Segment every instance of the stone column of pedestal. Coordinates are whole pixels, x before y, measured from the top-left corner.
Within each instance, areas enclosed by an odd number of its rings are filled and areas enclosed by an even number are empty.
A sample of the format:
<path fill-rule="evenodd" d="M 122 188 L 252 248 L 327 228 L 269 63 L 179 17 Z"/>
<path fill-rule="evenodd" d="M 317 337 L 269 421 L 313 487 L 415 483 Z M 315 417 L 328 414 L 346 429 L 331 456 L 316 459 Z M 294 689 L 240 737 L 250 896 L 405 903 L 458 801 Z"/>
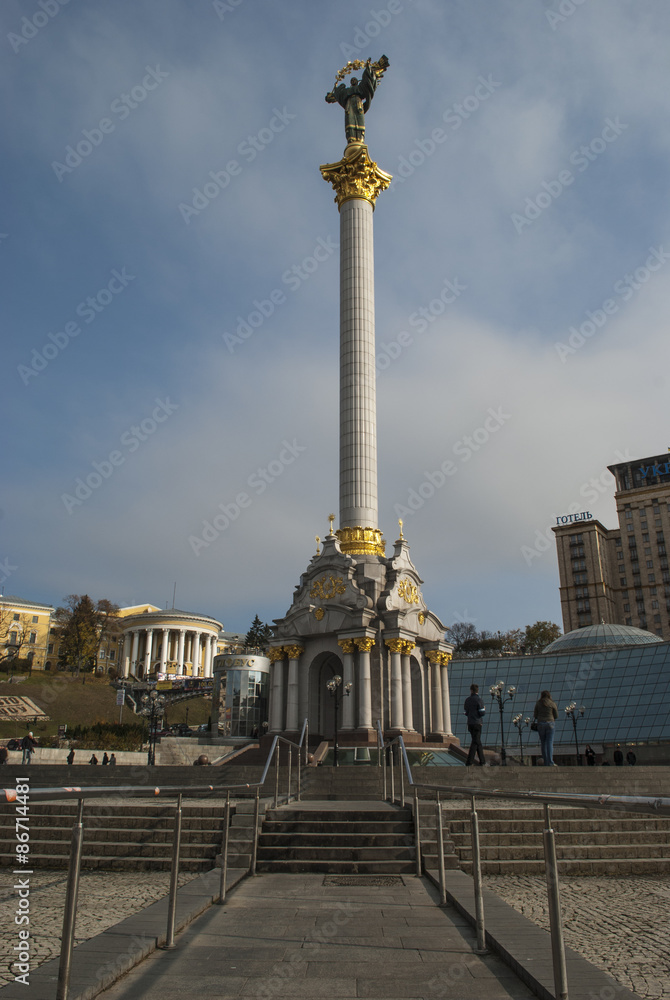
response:
<path fill-rule="evenodd" d="M 443 730 L 446 735 L 453 735 L 451 720 L 449 691 L 448 676 L 448 667 L 451 657 L 448 653 L 441 653 L 442 660 L 440 668 L 441 672 L 443 712 Z"/>
<path fill-rule="evenodd" d="M 298 729 L 299 705 L 299 659 L 305 648 L 299 645 L 289 645 L 284 647 L 289 659 L 288 672 L 286 706 L 286 731 L 290 733 L 296 733 Z"/>
<path fill-rule="evenodd" d="M 404 721 L 402 687 L 402 675 L 401 656 L 404 640 L 398 639 L 387 639 L 386 643 L 391 653 L 391 696 L 390 727 L 394 730 L 404 728 Z"/>
<path fill-rule="evenodd" d="M 131 658 L 130 656 L 132 670 L 133 674 L 137 675 L 138 663 L 139 639 L 139 629 L 133 629 L 132 634 L 132 641 Z"/>
<path fill-rule="evenodd" d="M 436 650 L 429 650 L 426 655 L 430 663 L 431 674 L 432 704 L 432 713 L 431 728 L 433 733 L 442 733 L 444 728 L 443 725 L 443 707 L 440 658 L 442 654 Z"/>
<path fill-rule="evenodd" d="M 163 628 L 162 631 L 161 654 L 160 661 L 160 671 L 164 673 L 167 668 L 169 633 L 169 628 Z"/>
<path fill-rule="evenodd" d="M 177 656 L 177 674 L 181 677 L 184 673 L 184 657 L 185 635 L 185 629 L 180 627 L 179 634 Z"/>
<path fill-rule="evenodd" d="M 363 637 L 354 639 L 358 652 L 359 695 L 358 702 L 358 728 L 371 730 L 372 726 L 371 695 L 371 684 L 370 651 L 374 644 L 374 639 L 369 637 Z"/>
<path fill-rule="evenodd" d="M 303 659 L 299 662 L 298 669 L 298 717 L 299 729 L 302 730 L 303 723 L 309 712 L 309 663 Z"/>
<path fill-rule="evenodd" d="M 267 654 L 272 663 L 272 670 L 269 709 L 269 733 L 279 733 L 283 731 L 284 706 L 283 701 L 283 669 L 284 651 L 283 647 L 272 647 Z"/>
<path fill-rule="evenodd" d="M 338 640 L 338 644 L 342 650 L 343 674 L 343 690 L 348 683 L 353 685 L 353 665 L 354 641 L 351 639 Z M 344 696 L 342 700 L 342 719 L 340 727 L 340 731 L 350 731 L 354 729 L 354 719 L 355 697 L 349 696 Z"/>
<path fill-rule="evenodd" d="M 144 677 L 145 679 L 149 677 L 151 669 L 152 648 L 153 642 L 153 636 L 154 630 L 151 628 L 146 628 L 145 660 L 144 667 Z"/>
<path fill-rule="evenodd" d="M 406 730 L 414 730 L 413 721 L 412 688 L 411 683 L 411 665 L 410 656 L 415 644 L 410 641 L 404 641 L 401 653 L 402 691 L 403 711 L 404 725 Z"/>

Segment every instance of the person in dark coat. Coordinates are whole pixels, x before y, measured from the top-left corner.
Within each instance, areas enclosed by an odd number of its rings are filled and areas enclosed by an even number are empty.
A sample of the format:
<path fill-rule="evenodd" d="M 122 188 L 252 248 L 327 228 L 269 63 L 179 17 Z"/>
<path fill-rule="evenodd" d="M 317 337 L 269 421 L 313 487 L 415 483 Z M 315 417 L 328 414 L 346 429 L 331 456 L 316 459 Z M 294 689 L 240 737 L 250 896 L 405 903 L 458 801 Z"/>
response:
<path fill-rule="evenodd" d="M 592 747 L 588 744 L 585 749 L 585 753 L 587 765 L 591 766 L 595 765 L 596 754 Z"/>
<path fill-rule="evenodd" d="M 618 745 L 613 755 L 614 763 L 617 766 L 622 766 L 624 758 L 621 750 Z"/>
<path fill-rule="evenodd" d="M 96 755 L 94 753 L 89 760 L 89 764 L 93 765 L 97 765 L 98 764 L 98 760 Z"/>
<path fill-rule="evenodd" d="M 0 765 L 4 765 L 7 764 L 9 756 L 9 752 L 6 746 L 2 746 L 0 749 Z"/>
<path fill-rule="evenodd" d="M 67 756 L 67 762 L 68 766 L 72 766 L 75 756 L 75 752 L 73 748 L 72 748 Z"/>
<path fill-rule="evenodd" d="M 631 750 L 629 750 L 626 755 L 627 762 L 630 766 L 634 766 L 636 763 L 636 757 L 635 753 Z"/>
<path fill-rule="evenodd" d="M 483 717 L 486 710 L 483 702 L 478 693 L 478 685 L 472 684 L 470 688 L 471 694 L 464 702 L 464 711 L 467 717 L 468 730 L 471 737 L 471 742 L 465 766 L 471 766 L 474 762 L 475 754 L 477 754 L 479 765 L 485 766 L 485 758 L 481 740 Z"/>
<path fill-rule="evenodd" d="M 109 760 L 109 764 L 113 766 L 117 764 L 117 760 L 115 755 L 116 754 L 112 753 Z"/>
<path fill-rule="evenodd" d="M 543 760 L 545 766 L 557 766 L 553 760 L 553 746 L 555 722 L 558 716 L 557 707 L 548 690 L 543 690 L 534 708 L 534 717 L 537 722 Z"/>
<path fill-rule="evenodd" d="M 106 751 L 103 756 L 102 763 L 103 766 L 109 764 L 109 757 Z"/>
<path fill-rule="evenodd" d="M 26 736 L 24 736 L 21 742 L 21 746 L 23 753 L 22 764 L 31 764 L 31 758 L 36 746 L 36 742 L 31 731 Z"/>

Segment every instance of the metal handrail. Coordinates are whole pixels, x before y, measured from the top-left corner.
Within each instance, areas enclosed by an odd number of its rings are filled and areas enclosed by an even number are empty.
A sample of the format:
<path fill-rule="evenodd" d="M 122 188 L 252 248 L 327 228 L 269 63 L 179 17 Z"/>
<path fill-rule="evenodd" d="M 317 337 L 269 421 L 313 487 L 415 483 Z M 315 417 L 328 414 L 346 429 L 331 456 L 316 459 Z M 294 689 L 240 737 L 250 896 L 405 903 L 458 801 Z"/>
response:
<path fill-rule="evenodd" d="M 224 815 L 225 828 L 223 839 L 221 864 L 227 867 L 228 843 L 228 828 L 230 813 L 230 792 L 255 789 L 254 826 L 250 874 L 255 874 L 257 853 L 260 804 L 260 790 L 265 782 L 273 755 L 276 751 L 277 767 L 275 781 L 275 806 L 278 798 L 279 758 L 279 742 L 286 743 L 291 754 L 293 748 L 297 748 L 297 799 L 300 800 L 301 746 L 278 735 L 274 737 L 260 781 L 250 783 L 165 786 L 125 785 L 108 786 L 33 788 L 27 793 L 31 801 L 78 800 L 77 817 L 73 826 L 61 941 L 61 948 L 56 1000 L 68 1000 L 74 942 L 78 892 L 83 841 L 83 809 L 85 799 L 103 798 L 113 796 L 120 803 L 130 798 L 177 797 L 175 816 L 166 938 L 166 948 L 174 948 L 175 920 L 181 838 L 182 800 L 184 795 L 192 796 L 226 794 L 226 804 Z M 17 802 L 17 789 L 0 789 L 0 801 L 9 804 Z M 221 872 L 220 901 L 224 902 L 226 889 L 226 869 Z M 291 795 L 289 766 L 289 784 L 287 792 L 287 802 Z M 307 732 L 305 719 L 303 733 Z"/>
<path fill-rule="evenodd" d="M 464 796 L 472 799 L 470 816 L 475 909 L 475 920 L 477 935 L 476 954 L 487 954 L 478 818 L 476 807 L 476 796 L 504 800 L 519 800 L 542 805 L 544 822 L 543 837 L 555 995 L 558 1000 L 568 1000 L 568 987 L 560 899 L 559 877 L 554 831 L 551 824 L 550 807 L 560 805 L 616 811 L 631 812 L 670 816 L 670 797 L 635 796 L 602 794 L 518 791 L 415 782 L 409 763 L 402 734 L 384 744 L 384 754 L 397 742 L 399 748 L 400 788 L 401 804 L 404 804 L 404 776 L 414 793 L 415 828 L 417 832 L 417 851 L 420 850 L 417 817 L 419 809 L 418 790 L 435 793 L 437 808 L 437 822 L 440 898 L 442 906 L 447 902 L 442 813 L 444 802 L 440 800 L 440 795 Z M 391 800 L 395 803 L 394 778 L 395 764 L 391 756 Z"/>

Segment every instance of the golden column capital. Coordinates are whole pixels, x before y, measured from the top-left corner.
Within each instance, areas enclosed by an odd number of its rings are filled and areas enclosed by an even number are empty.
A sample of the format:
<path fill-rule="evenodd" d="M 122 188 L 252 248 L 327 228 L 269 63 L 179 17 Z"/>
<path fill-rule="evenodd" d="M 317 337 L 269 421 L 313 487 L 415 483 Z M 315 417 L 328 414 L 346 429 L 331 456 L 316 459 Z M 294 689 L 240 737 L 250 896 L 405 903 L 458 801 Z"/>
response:
<path fill-rule="evenodd" d="M 413 651 L 416 645 L 414 641 L 410 640 L 404 640 L 403 643 L 402 653 L 409 656 Z"/>
<path fill-rule="evenodd" d="M 379 168 L 377 164 L 369 158 L 367 147 L 364 143 L 353 143 L 339 162 L 319 166 L 323 179 L 332 184 L 336 194 L 335 200 L 340 208 L 345 201 L 352 199 L 362 199 L 367 201 L 374 207 L 377 196 L 391 184 L 392 176 Z"/>
<path fill-rule="evenodd" d="M 268 657 L 272 663 L 277 662 L 284 659 L 285 653 L 284 647 L 271 647 L 268 652 Z"/>
<path fill-rule="evenodd" d="M 441 658 L 443 654 L 438 650 L 428 650 L 425 655 L 429 662 L 434 663 L 440 663 L 442 662 Z"/>
<path fill-rule="evenodd" d="M 290 659 L 297 660 L 304 651 L 304 647 L 300 645 L 296 644 L 284 647 L 286 653 Z"/>
<path fill-rule="evenodd" d="M 354 639 L 342 639 L 338 640 L 338 644 L 341 648 L 345 654 L 353 654 L 354 650 Z"/>
<path fill-rule="evenodd" d="M 385 643 L 390 650 L 395 653 L 402 653 L 405 640 L 397 638 L 387 639 L 386 638 Z"/>
<path fill-rule="evenodd" d="M 353 640 L 355 644 L 360 652 L 370 652 L 375 643 L 374 638 L 366 637 L 361 638 L 357 638 Z"/>

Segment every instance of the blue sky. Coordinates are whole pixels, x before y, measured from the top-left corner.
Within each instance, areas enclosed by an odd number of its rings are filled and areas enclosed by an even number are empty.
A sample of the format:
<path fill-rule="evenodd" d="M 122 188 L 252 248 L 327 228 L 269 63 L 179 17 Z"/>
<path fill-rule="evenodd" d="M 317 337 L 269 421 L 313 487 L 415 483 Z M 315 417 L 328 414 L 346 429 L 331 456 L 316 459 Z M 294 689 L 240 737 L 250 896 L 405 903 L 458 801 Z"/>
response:
<path fill-rule="evenodd" d="M 3 137 L 1 238 L 5 361 L 0 560 L 5 593 L 57 605 L 73 591 L 127 605 L 147 601 L 175 605 L 216 615 L 230 631 L 246 630 L 256 611 L 267 621 L 282 615 L 338 500 L 338 213 L 318 165 L 339 159 L 345 143 L 342 110 L 323 100 L 347 60 L 388 55 L 391 65 L 377 91 L 365 127 L 370 154 L 395 180 L 375 211 L 380 526 L 392 544 L 400 511 L 428 605 L 447 625 L 463 619 L 494 631 L 560 617 L 555 546 L 544 541 L 548 527 L 573 505 L 614 527 L 613 481 L 605 466 L 667 449 L 668 315 L 670 300 L 670 10 L 659 4 L 604 0 L 550 2 L 398 0 L 378 4 L 212 0 L 34 0 L 3 0 L 0 25 Z"/>

